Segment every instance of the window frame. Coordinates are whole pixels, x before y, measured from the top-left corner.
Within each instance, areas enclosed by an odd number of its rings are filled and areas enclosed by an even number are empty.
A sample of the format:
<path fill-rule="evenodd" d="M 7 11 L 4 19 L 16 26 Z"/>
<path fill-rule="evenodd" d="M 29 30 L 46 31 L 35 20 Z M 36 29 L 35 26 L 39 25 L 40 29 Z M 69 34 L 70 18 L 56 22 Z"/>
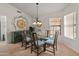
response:
<path fill-rule="evenodd" d="M 77 31 L 77 24 L 76 26 L 77 22 L 77 12 L 73 12 L 69 13 L 65 15 L 64 16 L 64 17 L 72 13 L 73 15 L 73 20 L 72 18 L 73 24 L 70 26 L 69 27 L 73 26 L 73 38 L 65 36 L 65 29 L 66 25 L 64 23 L 64 36 L 70 39 L 76 40 L 75 39 L 77 38 L 77 34 L 76 29 Z M 74 21 L 75 19 L 75 23 Z M 65 21 L 65 20 L 64 19 L 64 21 Z M 74 27 L 75 27 L 75 28 L 74 29 Z M 74 32 L 74 30 L 75 30 L 75 31 Z"/>

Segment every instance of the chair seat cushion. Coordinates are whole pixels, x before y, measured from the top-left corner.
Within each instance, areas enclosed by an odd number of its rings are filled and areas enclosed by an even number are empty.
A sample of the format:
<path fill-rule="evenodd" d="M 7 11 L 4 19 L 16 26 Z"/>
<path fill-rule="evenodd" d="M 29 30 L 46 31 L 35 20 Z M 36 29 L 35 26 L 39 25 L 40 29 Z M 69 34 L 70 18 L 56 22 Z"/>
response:
<path fill-rule="evenodd" d="M 32 40 L 31 39 L 30 37 L 26 37 L 27 42 Z"/>
<path fill-rule="evenodd" d="M 44 43 L 45 45 L 45 42 L 40 40 L 38 40 L 38 45 L 37 45 L 37 41 L 35 41 L 36 45 L 39 46 L 43 45 Z"/>
<path fill-rule="evenodd" d="M 50 40 L 54 39 L 49 37 L 46 39 Z"/>
<path fill-rule="evenodd" d="M 54 39 L 54 35 L 50 35 L 50 37 L 49 35 L 47 39 L 52 39 L 50 40 Z"/>
<path fill-rule="evenodd" d="M 50 42 L 50 44 L 53 40 L 54 42 L 54 37 L 48 37 L 46 41 L 44 42 Z"/>
<path fill-rule="evenodd" d="M 50 40 L 52 39 L 49 39 L 45 41 L 45 43 L 50 44 L 54 44 L 54 39 Z"/>

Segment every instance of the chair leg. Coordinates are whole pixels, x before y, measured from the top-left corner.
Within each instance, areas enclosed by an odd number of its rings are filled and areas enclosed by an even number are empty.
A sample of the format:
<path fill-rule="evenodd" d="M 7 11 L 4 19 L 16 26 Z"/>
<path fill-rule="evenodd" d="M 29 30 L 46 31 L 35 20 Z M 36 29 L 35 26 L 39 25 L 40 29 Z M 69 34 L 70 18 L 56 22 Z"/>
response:
<path fill-rule="evenodd" d="M 56 41 L 55 49 L 57 52 L 57 43 Z"/>
<path fill-rule="evenodd" d="M 55 48 L 53 44 L 53 51 L 55 57 Z"/>
<path fill-rule="evenodd" d="M 23 41 L 21 46 L 22 48 L 23 46 Z"/>
<path fill-rule="evenodd" d="M 27 43 L 25 43 L 25 49 L 27 49 Z"/>
<path fill-rule="evenodd" d="M 56 52 L 57 50 L 57 44 L 56 46 Z"/>
<path fill-rule="evenodd" d="M 33 45 L 31 43 L 31 54 L 32 52 L 32 47 Z"/>
<path fill-rule="evenodd" d="M 31 52 L 32 54 L 32 50 L 31 48 Z"/>
<path fill-rule="evenodd" d="M 39 56 L 39 51 L 37 47 L 37 56 Z"/>
<path fill-rule="evenodd" d="M 44 44 L 44 53 L 46 50 L 46 44 Z"/>

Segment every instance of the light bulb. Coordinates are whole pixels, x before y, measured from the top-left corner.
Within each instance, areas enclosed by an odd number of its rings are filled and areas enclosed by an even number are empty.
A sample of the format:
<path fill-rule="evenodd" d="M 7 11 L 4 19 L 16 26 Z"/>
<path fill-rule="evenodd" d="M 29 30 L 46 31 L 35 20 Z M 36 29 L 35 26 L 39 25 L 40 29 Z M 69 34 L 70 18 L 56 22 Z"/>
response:
<path fill-rule="evenodd" d="M 36 25 L 36 22 L 32 23 L 35 25 Z"/>

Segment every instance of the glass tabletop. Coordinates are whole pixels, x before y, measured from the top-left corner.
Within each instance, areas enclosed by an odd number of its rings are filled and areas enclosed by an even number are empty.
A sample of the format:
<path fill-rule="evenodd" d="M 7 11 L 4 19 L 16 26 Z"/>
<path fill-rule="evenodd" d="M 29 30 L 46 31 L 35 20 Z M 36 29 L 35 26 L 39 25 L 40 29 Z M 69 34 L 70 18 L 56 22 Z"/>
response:
<path fill-rule="evenodd" d="M 43 35 L 37 34 L 38 38 L 42 40 L 47 40 L 47 37 Z"/>

